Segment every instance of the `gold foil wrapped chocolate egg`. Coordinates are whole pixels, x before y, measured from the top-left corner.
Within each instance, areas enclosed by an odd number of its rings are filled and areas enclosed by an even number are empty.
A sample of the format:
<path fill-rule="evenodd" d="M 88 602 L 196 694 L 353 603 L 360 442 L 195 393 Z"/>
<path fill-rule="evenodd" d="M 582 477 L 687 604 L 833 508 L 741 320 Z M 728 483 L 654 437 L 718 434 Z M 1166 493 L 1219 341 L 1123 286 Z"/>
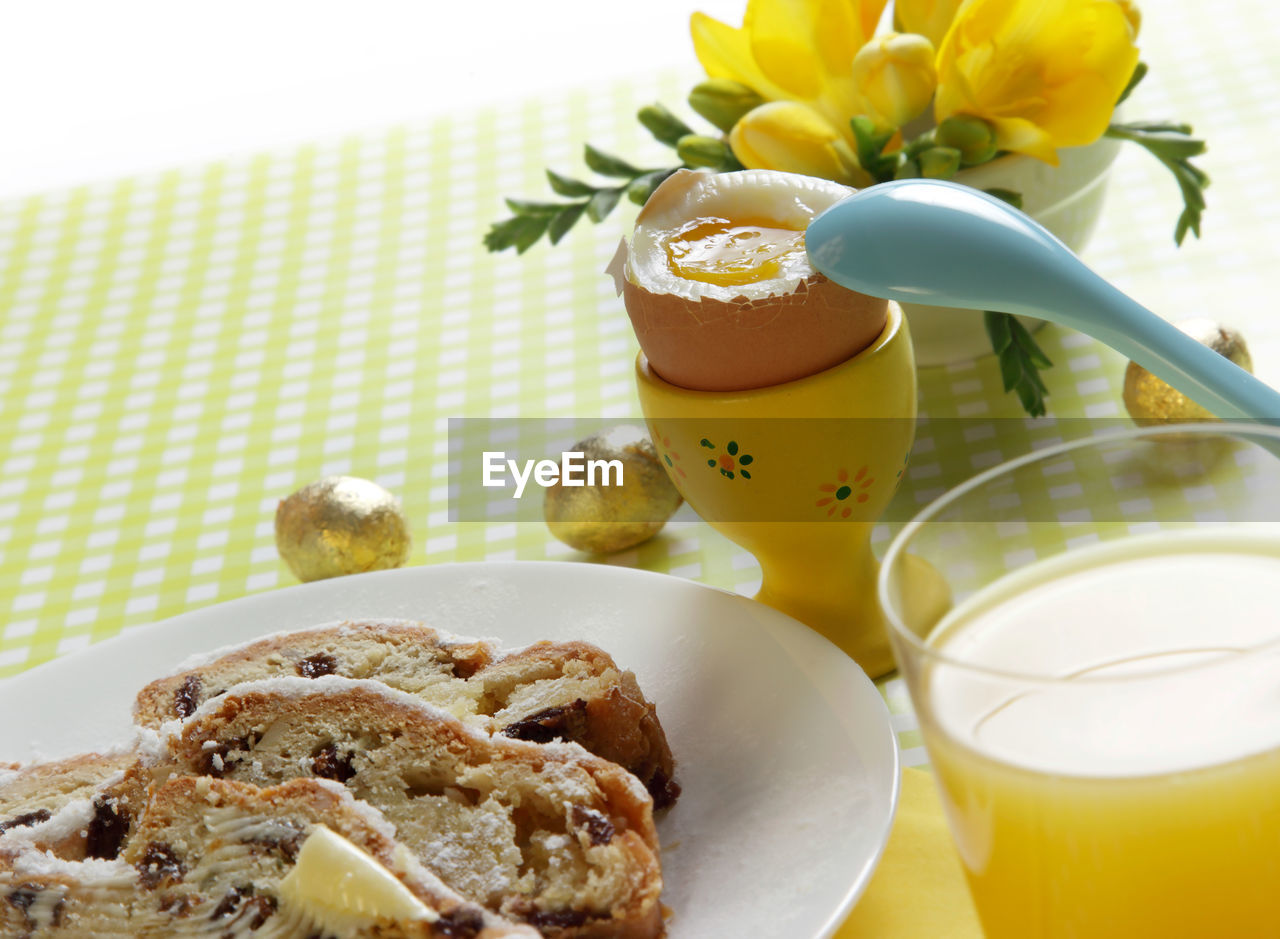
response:
<path fill-rule="evenodd" d="M 1126 369 L 1123 396 L 1126 409 L 1136 423 L 1143 426 L 1171 422 L 1205 420 L 1214 418 L 1210 412 L 1136 363 L 1131 361 Z M 1247 371 L 1253 372 L 1252 360 L 1242 334 L 1207 318 L 1196 318 L 1183 321 L 1175 324 L 1180 330 Z"/>
<path fill-rule="evenodd" d="M 682 503 L 682 499 L 664 471 L 652 442 L 642 428 L 631 425 L 622 425 L 580 441 L 571 450 L 583 453 L 584 461 L 619 461 L 622 465 L 622 485 L 601 485 L 602 473 L 596 473 L 596 485 L 570 486 L 562 479 L 545 490 L 544 515 L 551 533 L 561 541 L 580 551 L 599 554 L 616 552 L 640 544 L 655 535 Z M 615 482 L 615 476 L 608 475 L 608 481 Z"/>
<path fill-rule="evenodd" d="M 329 476 L 303 487 L 279 503 L 275 518 L 275 534 L 278 553 L 299 580 L 310 581 L 349 574 L 400 567 L 407 560 L 410 548 L 408 524 L 399 502 L 389 491 L 371 481 L 351 476 Z"/>

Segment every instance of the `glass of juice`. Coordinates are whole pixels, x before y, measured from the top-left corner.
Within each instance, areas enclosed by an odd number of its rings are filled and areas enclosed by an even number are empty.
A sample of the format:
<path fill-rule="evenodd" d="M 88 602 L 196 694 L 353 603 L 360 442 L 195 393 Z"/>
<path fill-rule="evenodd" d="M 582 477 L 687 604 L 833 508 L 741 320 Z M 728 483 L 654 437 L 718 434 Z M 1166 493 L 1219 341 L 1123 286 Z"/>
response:
<path fill-rule="evenodd" d="M 909 690 L 971 892 L 988 939 L 1280 937 L 1280 428 L 1211 423 L 1108 433 L 1051 447 L 986 471 L 936 500 L 902 530 L 886 553 L 878 585 L 898 663 Z"/>

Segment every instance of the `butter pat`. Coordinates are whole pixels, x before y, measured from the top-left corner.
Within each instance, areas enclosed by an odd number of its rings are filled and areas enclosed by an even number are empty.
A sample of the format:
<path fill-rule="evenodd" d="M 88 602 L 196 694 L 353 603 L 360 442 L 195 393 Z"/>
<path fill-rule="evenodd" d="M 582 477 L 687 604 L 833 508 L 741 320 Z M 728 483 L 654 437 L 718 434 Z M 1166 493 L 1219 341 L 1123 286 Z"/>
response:
<path fill-rule="evenodd" d="M 279 883 L 278 894 L 281 901 L 308 915 L 319 924 L 338 933 L 382 921 L 436 921 L 439 915 L 419 899 L 397 878 L 369 853 L 323 825 L 317 824 L 311 830 L 298 853 L 294 869 Z"/>

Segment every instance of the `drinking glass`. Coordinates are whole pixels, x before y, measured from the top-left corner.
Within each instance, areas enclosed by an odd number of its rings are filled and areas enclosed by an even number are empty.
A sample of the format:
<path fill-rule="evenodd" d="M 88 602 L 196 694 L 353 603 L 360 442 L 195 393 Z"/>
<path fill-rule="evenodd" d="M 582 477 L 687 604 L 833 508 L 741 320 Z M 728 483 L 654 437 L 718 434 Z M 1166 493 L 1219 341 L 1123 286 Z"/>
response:
<path fill-rule="evenodd" d="M 1259 425 L 1212 423 L 1107 433 L 1045 449 L 985 472 L 936 500 L 901 531 L 885 555 L 878 584 L 893 647 L 913 703 L 970 889 L 988 938 L 1280 937 L 1280 484 L 1280 430 Z"/>

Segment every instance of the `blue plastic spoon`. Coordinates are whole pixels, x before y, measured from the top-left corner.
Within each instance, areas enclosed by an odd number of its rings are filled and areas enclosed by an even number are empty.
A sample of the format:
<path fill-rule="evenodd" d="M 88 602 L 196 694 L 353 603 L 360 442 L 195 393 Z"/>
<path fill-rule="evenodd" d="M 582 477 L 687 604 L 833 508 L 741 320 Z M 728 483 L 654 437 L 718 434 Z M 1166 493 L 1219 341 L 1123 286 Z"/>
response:
<path fill-rule="evenodd" d="M 936 306 L 1000 311 L 1045 319 L 1085 332 L 1135 361 L 1219 417 L 1280 422 L 1280 394 L 1122 293 L 1087 267 L 1062 242 L 1029 217 L 996 198 L 966 186 L 937 180 L 901 180 L 867 188 L 827 209 L 810 224 L 805 239 L 813 266 L 836 283 L 869 295 Z"/>

